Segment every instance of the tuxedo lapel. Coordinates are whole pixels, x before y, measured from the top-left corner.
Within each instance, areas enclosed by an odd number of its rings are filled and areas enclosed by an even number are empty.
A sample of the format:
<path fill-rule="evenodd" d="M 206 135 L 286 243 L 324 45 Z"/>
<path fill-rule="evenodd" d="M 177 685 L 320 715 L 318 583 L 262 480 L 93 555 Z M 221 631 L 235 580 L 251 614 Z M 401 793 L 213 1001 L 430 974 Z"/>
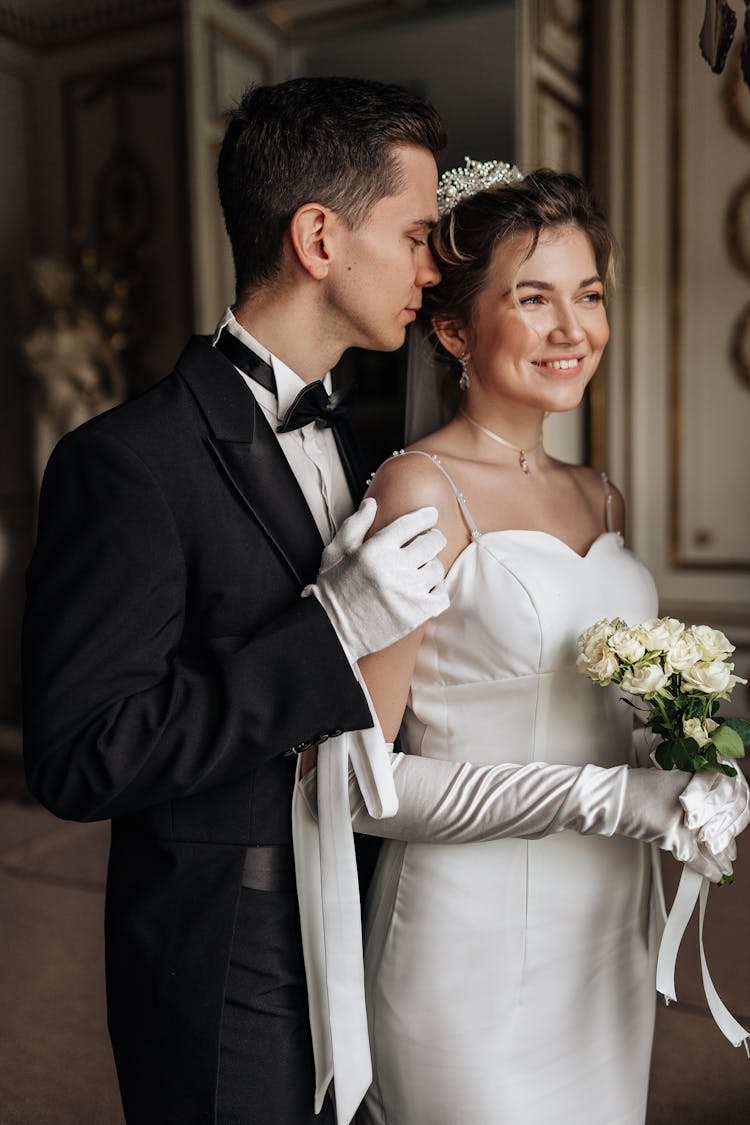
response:
<path fill-rule="evenodd" d="M 303 494 L 265 418 L 256 406 L 255 435 L 251 444 L 226 441 L 209 441 L 221 466 L 299 581 L 302 586 L 314 581 L 317 574 L 324 545 Z"/>
<path fill-rule="evenodd" d="M 318 572 L 323 543 L 305 498 L 272 430 L 243 380 L 229 361 L 212 347 L 209 337 L 192 337 L 176 366 L 197 400 L 210 431 L 207 441 L 220 468 L 257 520 L 301 585 L 314 581 Z"/>

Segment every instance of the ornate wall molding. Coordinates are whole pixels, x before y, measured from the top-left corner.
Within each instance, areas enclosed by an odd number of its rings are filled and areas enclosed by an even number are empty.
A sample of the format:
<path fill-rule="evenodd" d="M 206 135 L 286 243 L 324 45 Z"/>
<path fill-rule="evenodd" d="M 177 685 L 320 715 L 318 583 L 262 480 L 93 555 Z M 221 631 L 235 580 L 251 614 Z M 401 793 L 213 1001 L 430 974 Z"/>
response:
<path fill-rule="evenodd" d="M 238 9 L 260 20 L 269 29 L 297 45 L 308 43 L 326 35 L 406 21 L 451 12 L 465 12 L 466 8 L 497 7 L 498 0 L 471 0 L 471 5 L 462 0 L 367 0 L 231 0 Z M 557 0 L 561 7 L 567 6 L 562 0 Z"/>
<path fill-rule="evenodd" d="M 145 23 L 177 15 L 180 9 L 180 0 L 69 0 L 62 2 L 55 0 L 0 0 L 0 33 L 31 46 L 49 47 L 97 35 L 139 26 Z"/>
<path fill-rule="evenodd" d="M 164 373 L 174 351 L 190 329 L 190 251 L 187 242 L 188 220 L 184 189 L 186 174 L 183 61 L 177 53 L 171 53 L 125 59 L 119 65 L 72 72 L 62 83 L 66 167 L 67 227 L 73 238 L 73 251 L 88 277 L 112 291 L 102 316 L 121 338 L 118 345 L 127 377 L 128 394 L 140 392 Z"/>
<path fill-rule="evenodd" d="M 735 188 L 728 203 L 725 226 L 725 237 L 728 254 L 734 265 L 746 279 L 750 280 L 750 176 L 746 176 Z M 736 135 L 750 146 L 750 98 L 744 81 L 739 56 L 735 55 L 734 64 L 730 69 L 725 88 L 724 104 L 727 122 Z M 737 317 L 732 334 L 731 354 L 736 373 L 745 386 L 750 387 L 750 300 Z"/>
<path fill-rule="evenodd" d="M 182 6 L 180 0 L 0 0 L 0 33 L 34 46 L 47 46 L 127 27 L 177 14 Z M 254 17 L 271 32 L 282 35 L 290 42 L 301 44 L 321 36 L 361 27 L 412 19 L 467 8 L 460 0 L 362 0 L 227 0 L 240 12 Z M 552 51 L 557 50 L 558 40 L 563 43 L 571 30 L 571 17 L 581 5 L 581 0 L 547 0 L 546 5 L 552 13 L 552 23 L 560 29 L 552 41 Z M 498 0 L 472 0 L 472 7 L 493 6 Z"/>
<path fill-rule="evenodd" d="M 539 0 L 537 11 L 539 50 L 553 63 L 574 77 L 580 76 L 583 61 L 586 9 L 585 0 Z"/>
<path fill-rule="evenodd" d="M 673 0 L 672 13 L 671 103 L 670 270 L 670 563 L 678 571 L 725 571 L 740 574 L 750 572 L 750 534 L 743 513 L 748 466 L 743 418 L 747 411 L 746 389 L 750 381 L 750 188 L 742 146 L 750 107 L 750 93 L 737 79 L 736 56 L 730 59 L 725 90 L 701 69 L 703 65 L 688 34 L 682 2 Z"/>

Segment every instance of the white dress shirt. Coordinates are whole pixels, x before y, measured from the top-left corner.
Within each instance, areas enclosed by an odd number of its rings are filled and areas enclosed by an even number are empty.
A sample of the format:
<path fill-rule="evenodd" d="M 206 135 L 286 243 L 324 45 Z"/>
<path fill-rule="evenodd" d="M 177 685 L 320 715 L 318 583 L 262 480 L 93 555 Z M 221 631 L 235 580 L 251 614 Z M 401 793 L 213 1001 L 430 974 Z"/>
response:
<path fill-rule="evenodd" d="M 306 384 L 303 380 L 240 325 L 229 306 L 219 321 L 213 339 L 214 345 L 223 330 L 232 334 L 254 353 L 270 365 L 274 373 L 277 390 L 277 396 L 240 371 L 241 375 L 257 402 L 273 431 L 307 502 L 324 544 L 328 544 L 342 521 L 352 512 L 352 501 L 332 430 L 313 421 L 298 429 L 278 434 L 278 428 L 294 400 Z M 323 380 L 326 391 L 331 392 L 330 371 Z"/>

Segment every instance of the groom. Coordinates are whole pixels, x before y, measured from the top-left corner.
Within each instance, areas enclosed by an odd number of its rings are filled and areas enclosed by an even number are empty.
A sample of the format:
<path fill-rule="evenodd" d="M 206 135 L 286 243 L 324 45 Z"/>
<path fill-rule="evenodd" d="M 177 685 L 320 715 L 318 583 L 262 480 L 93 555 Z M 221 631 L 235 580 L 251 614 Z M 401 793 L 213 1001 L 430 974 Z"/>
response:
<path fill-rule="evenodd" d="M 105 924 L 109 1026 L 128 1125 L 305 1125 L 334 1119 L 330 1105 L 313 1117 L 313 1071 L 291 844 L 290 810 L 297 752 L 373 721 L 351 666 L 365 653 L 382 649 L 446 607 L 434 509 L 412 513 L 362 543 L 375 515 L 371 499 L 347 522 L 364 486 L 341 400 L 327 395 L 330 371 L 346 348 L 396 349 L 421 302 L 421 290 L 440 278 L 425 241 L 436 214 L 436 154 L 445 143 L 440 119 L 432 106 L 396 87 L 341 78 L 301 79 L 248 91 L 229 120 L 219 162 L 219 191 L 237 270 L 236 305 L 224 313 L 212 338 L 193 337 L 169 377 L 142 396 L 64 437 L 49 462 L 40 503 L 38 542 L 30 568 L 24 635 L 25 754 L 30 786 L 42 802 L 60 816 L 80 820 L 113 819 Z"/>

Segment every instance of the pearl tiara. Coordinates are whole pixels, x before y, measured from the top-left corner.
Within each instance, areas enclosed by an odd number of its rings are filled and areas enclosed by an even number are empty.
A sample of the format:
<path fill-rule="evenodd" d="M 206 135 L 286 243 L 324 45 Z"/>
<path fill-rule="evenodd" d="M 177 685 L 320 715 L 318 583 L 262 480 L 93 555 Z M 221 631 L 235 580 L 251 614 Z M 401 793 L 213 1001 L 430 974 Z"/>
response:
<path fill-rule="evenodd" d="M 483 163 L 466 156 L 464 160 L 464 166 L 446 171 L 440 179 L 437 191 L 438 211 L 440 216 L 447 214 L 461 201 L 481 191 L 500 185 L 513 183 L 523 179 L 523 175 L 516 166 L 500 161 L 488 161 Z"/>

